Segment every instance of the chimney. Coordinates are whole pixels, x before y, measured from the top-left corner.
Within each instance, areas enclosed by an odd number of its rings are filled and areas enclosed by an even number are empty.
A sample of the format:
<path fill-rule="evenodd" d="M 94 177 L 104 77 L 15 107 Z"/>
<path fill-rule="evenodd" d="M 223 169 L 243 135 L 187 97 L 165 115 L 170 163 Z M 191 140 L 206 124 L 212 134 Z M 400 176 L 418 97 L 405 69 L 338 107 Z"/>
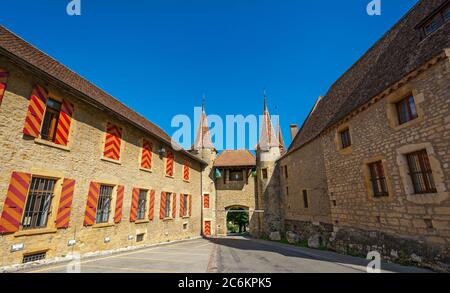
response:
<path fill-rule="evenodd" d="M 291 140 L 292 142 L 297 134 L 298 130 L 298 125 L 296 124 L 291 124 L 290 127 Z"/>

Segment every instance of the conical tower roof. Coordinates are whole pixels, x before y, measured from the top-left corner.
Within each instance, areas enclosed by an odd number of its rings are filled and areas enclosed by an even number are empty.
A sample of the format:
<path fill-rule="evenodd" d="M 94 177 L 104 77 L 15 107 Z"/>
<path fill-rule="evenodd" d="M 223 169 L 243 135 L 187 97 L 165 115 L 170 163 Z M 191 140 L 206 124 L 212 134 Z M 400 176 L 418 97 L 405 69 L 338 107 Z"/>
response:
<path fill-rule="evenodd" d="M 213 144 L 212 141 L 209 126 L 205 109 L 204 105 L 203 104 L 202 111 L 200 122 L 198 127 L 196 133 L 195 141 L 192 147 L 192 149 L 196 150 L 207 149 L 215 149 Z"/>
<path fill-rule="evenodd" d="M 264 110 L 261 128 L 260 133 L 259 141 L 258 145 L 258 149 L 263 150 L 268 150 L 273 147 L 279 147 L 279 142 L 276 136 L 267 106 L 267 99 L 265 95 L 264 100 Z"/>

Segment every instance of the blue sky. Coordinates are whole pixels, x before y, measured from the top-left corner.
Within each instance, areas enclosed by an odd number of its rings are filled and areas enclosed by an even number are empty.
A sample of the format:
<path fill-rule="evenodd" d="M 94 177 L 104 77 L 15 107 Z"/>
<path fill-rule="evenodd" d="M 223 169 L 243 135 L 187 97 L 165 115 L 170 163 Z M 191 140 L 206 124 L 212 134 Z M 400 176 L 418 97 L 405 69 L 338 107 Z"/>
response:
<path fill-rule="evenodd" d="M 207 113 L 224 116 L 228 114 L 261 115 L 263 104 L 263 88 L 267 90 L 270 113 L 280 115 L 281 124 L 286 143 L 290 144 L 289 123 L 302 124 L 319 95 L 324 95 L 333 82 L 342 74 L 415 4 L 417 0 L 382 0 L 382 16 L 367 16 L 366 7 L 370 0 L 317 0 L 313 1 L 283 0 L 134 0 L 127 1 L 105 0 L 82 0 L 82 16 L 71 17 L 66 14 L 66 6 L 70 0 L 2 0 L 1 24 L 97 85 L 172 134 L 177 129 L 171 128 L 171 118 L 178 113 L 193 116 L 193 106 L 200 106 L 203 92 L 206 96 Z"/>

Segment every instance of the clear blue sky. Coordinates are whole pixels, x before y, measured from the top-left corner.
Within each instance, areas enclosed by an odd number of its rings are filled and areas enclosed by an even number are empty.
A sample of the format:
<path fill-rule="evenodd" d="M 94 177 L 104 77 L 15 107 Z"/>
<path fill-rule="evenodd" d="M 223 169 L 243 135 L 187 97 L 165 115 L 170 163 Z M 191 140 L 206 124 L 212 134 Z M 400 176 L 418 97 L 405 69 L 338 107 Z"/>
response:
<path fill-rule="evenodd" d="M 106 0 L 82 0 L 82 16 L 70 17 L 64 12 L 69 0 L 2 0 L 0 23 L 148 118 L 171 134 L 176 130 L 170 127 L 172 116 L 182 113 L 193 117 L 193 106 L 201 106 L 201 95 L 207 93 L 207 114 L 253 114 L 260 115 L 263 105 L 262 92 L 266 87 L 271 114 L 279 114 L 286 143 L 290 144 L 289 123 L 302 124 L 319 95 L 324 95 L 333 82 L 345 71 L 417 2 L 416 0 L 382 0 L 382 15 L 374 17 L 367 16 L 366 6 L 371 0 L 316 0 L 312 1 L 284 0 L 133 0 L 126 1 Z"/>

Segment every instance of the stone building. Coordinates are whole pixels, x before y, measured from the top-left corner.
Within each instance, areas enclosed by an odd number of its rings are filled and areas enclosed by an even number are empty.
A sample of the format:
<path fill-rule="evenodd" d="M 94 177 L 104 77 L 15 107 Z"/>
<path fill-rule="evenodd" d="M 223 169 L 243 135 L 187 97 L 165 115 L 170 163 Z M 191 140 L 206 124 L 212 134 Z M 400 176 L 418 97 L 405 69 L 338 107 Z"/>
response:
<path fill-rule="evenodd" d="M 0 155 L 0 267 L 34 260 L 59 258 L 75 253 L 83 254 L 201 236 L 202 215 L 201 204 L 201 184 L 202 170 L 207 166 L 208 156 L 204 160 L 186 151 L 173 148 L 171 139 L 165 132 L 89 82 L 5 29 L 0 26 Z"/>
<path fill-rule="evenodd" d="M 316 235 L 321 235 L 322 244 L 339 251 L 365 255 L 368 251 L 377 250 L 386 258 L 407 263 L 417 263 L 448 270 L 450 259 L 450 50 L 449 1 L 441 0 L 419 1 L 414 7 L 340 78 L 331 87 L 325 97 L 319 99 L 285 155 L 278 162 L 282 174 L 281 189 L 284 195 L 285 229 L 295 231 L 306 238 Z"/>

